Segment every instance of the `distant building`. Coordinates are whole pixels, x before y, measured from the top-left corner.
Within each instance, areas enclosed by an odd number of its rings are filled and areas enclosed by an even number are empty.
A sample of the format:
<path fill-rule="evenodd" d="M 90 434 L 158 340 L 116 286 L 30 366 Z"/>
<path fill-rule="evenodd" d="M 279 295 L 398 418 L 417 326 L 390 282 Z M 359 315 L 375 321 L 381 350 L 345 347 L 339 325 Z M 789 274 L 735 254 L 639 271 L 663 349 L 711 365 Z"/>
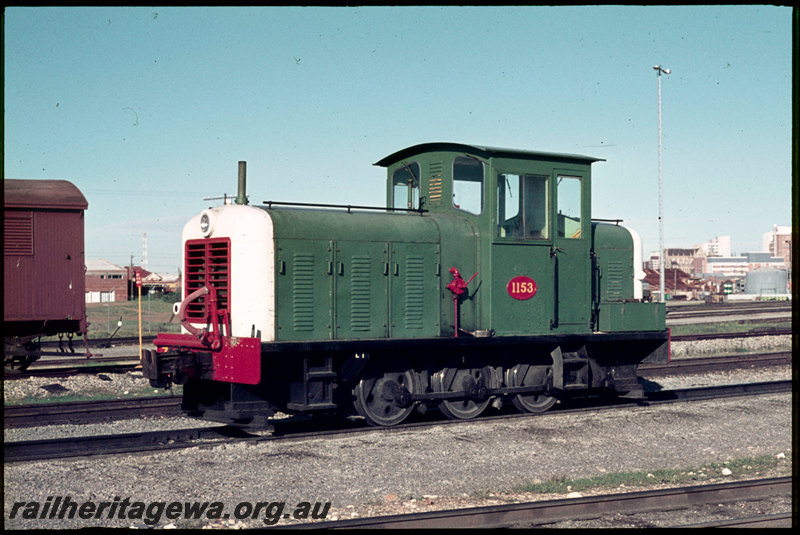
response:
<path fill-rule="evenodd" d="M 705 289 L 702 282 L 695 279 L 686 272 L 676 268 L 665 268 L 665 294 L 669 300 L 678 299 L 698 299 L 700 295 Z M 660 272 L 652 269 L 644 269 L 645 275 L 644 282 L 649 284 L 652 294 L 658 295 L 660 284 Z"/>
<path fill-rule="evenodd" d="M 665 252 L 665 268 L 677 268 L 677 269 L 687 273 L 691 273 L 694 258 L 697 253 L 697 248 L 691 248 L 687 249 L 681 248 L 668 248 Z"/>
<path fill-rule="evenodd" d="M 772 269 L 757 269 L 747 273 L 745 281 L 745 293 L 749 294 L 762 296 L 767 295 L 784 295 L 788 293 L 788 274 L 786 270 Z"/>
<path fill-rule="evenodd" d="M 758 252 L 755 252 L 736 257 L 710 257 L 706 258 L 702 273 L 711 276 L 718 276 L 730 278 L 738 278 L 743 277 L 750 271 L 767 268 L 772 269 L 786 269 L 786 263 L 783 258 L 771 256 L 769 253 Z"/>
<path fill-rule="evenodd" d="M 161 275 L 147 270 L 139 266 L 125 267 L 128 274 L 130 282 L 129 287 L 130 294 L 134 299 L 138 293 L 135 281 L 135 274 L 140 271 L 142 279 L 142 294 L 145 295 L 150 292 L 163 293 L 180 292 L 181 286 L 180 274 L 171 274 Z"/>
<path fill-rule="evenodd" d="M 103 259 L 85 261 L 86 270 L 85 281 L 86 303 L 97 303 L 121 301 L 128 300 L 128 286 L 129 278 L 127 269 L 116 265 Z"/>
<path fill-rule="evenodd" d="M 731 240 L 730 236 L 718 236 L 701 245 L 701 247 L 707 257 L 728 257 L 732 256 L 731 251 Z"/>
<path fill-rule="evenodd" d="M 785 262 L 791 265 L 792 226 L 782 226 L 774 225 L 772 231 L 762 234 L 762 251 L 770 253 L 773 257 L 780 257 L 784 258 Z"/>
<path fill-rule="evenodd" d="M 143 278 L 143 287 L 163 293 L 179 292 L 181 288 L 180 283 L 180 275 L 176 274 L 166 274 L 162 275 L 151 272 Z"/>
<path fill-rule="evenodd" d="M 786 269 L 786 261 L 783 257 L 772 255 L 768 252 L 757 252 L 753 253 L 746 253 L 743 255 L 747 258 L 749 270 L 752 271 L 766 268 L 769 269 Z"/>
<path fill-rule="evenodd" d="M 649 269 L 658 271 L 660 264 L 660 252 L 652 252 L 647 260 L 643 261 L 643 269 Z"/>
<path fill-rule="evenodd" d="M 731 236 L 718 236 L 703 244 L 696 245 L 689 249 L 665 249 L 664 261 L 666 294 L 670 296 L 669 274 L 686 273 L 692 280 L 687 282 L 687 286 L 694 286 L 692 281 L 699 281 L 702 292 L 718 293 L 723 284 L 727 283 L 736 294 L 758 290 L 757 294 L 765 294 L 771 292 L 774 286 L 780 286 L 786 277 L 787 292 L 791 292 L 792 284 L 792 227 L 774 225 L 772 231 L 763 234 L 762 251 L 745 253 L 735 256 L 731 253 Z M 644 268 L 656 274 L 655 279 L 651 281 L 652 288 L 657 289 L 659 285 L 660 253 L 655 251 L 644 264 Z M 761 271 L 753 277 L 747 282 L 748 274 Z M 783 293 L 779 287 L 773 290 L 779 294 Z M 675 292 L 682 292 L 678 283 Z"/>
<path fill-rule="evenodd" d="M 697 249 L 695 254 L 692 260 L 692 266 L 690 272 L 693 276 L 698 276 L 704 273 L 706 269 L 707 261 L 708 256 L 704 248 L 701 247 Z"/>
<path fill-rule="evenodd" d="M 136 272 L 142 272 L 142 295 L 152 292 L 162 293 L 181 292 L 181 282 L 180 275 L 175 274 L 161 275 L 145 270 L 137 266 L 130 266 L 122 267 L 102 259 L 98 260 L 89 260 L 85 261 L 86 269 L 85 281 L 86 287 L 86 303 L 101 303 L 123 301 L 135 299 L 138 294 L 135 279 Z"/>
<path fill-rule="evenodd" d="M 700 273 L 707 275 L 705 276 L 732 279 L 737 279 L 745 276 L 749 270 L 747 258 L 743 256 L 737 257 L 729 257 L 707 257 Z"/>
<path fill-rule="evenodd" d="M 671 269 L 675 268 L 683 271 L 687 273 L 693 273 L 694 260 L 699 250 L 701 254 L 703 249 L 695 248 L 684 249 L 682 248 L 670 248 L 665 250 L 665 269 Z M 650 255 L 649 261 L 645 262 L 644 268 L 659 271 L 660 267 L 660 255 L 657 251 Z"/>

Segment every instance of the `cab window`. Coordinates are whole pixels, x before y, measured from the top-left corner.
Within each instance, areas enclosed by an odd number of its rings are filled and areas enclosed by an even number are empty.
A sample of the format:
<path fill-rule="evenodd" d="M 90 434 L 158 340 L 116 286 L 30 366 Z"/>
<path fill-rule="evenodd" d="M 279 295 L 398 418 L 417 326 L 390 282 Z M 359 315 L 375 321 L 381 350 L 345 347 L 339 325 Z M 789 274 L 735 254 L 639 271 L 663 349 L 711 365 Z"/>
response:
<path fill-rule="evenodd" d="M 548 177 L 544 175 L 537 175 L 506 173 L 499 173 L 498 178 L 498 202 L 497 235 L 502 238 L 531 239 L 549 239 L 548 215 L 549 211 Z"/>
<path fill-rule="evenodd" d="M 558 238 L 577 239 L 581 238 L 581 177 L 558 175 L 557 180 L 558 231 Z"/>
<path fill-rule="evenodd" d="M 393 198 L 392 207 L 399 209 L 417 209 L 419 206 L 419 186 L 420 169 L 419 164 L 415 162 L 404 166 L 395 171 L 392 177 L 392 186 Z"/>
<path fill-rule="evenodd" d="M 484 168 L 482 162 L 474 158 L 459 156 L 454 159 L 453 172 L 453 206 L 458 209 L 469 213 L 478 215 L 482 213 L 484 200 L 483 198 Z"/>

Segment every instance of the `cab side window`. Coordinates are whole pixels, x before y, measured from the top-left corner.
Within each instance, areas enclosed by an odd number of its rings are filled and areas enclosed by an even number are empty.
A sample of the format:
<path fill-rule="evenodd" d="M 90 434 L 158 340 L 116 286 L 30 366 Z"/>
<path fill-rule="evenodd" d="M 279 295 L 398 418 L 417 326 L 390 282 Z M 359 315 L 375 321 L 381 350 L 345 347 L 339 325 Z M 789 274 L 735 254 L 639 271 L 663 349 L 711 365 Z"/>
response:
<path fill-rule="evenodd" d="M 543 175 L 528 175 L 509 173 L 500 173 L 498 177 L 498 203 L 497 236 L 503 238 L 530 239 L 549 239 L 549 229 L 548 218 L 549 210 L 548 177 Z"/>
<path fill-rule="evenodd" d="M 476 215 L 481 214 L 483 210 L 484 197 L 483 193 L 484 189 L 484 167 L 482 162 L 474 158 L 460 156 L 455 158 L 453 168 L 453 204 L 455 208 Z"/>
<path fill-rule="evenodd" d="M 558 236 L 562 238 L 575 239 L 581 239 L 581 177 L 558 175 L 557 180 L 558 231 Z"/>
<path fill-rule="evenodd" d="M 415 209 L 419 208 L 419 191 L 420 185 L 419 181 L 420 173 L 420 169 L 419 164 L 415 162 L 400 168 L 396 170 L 392 177 L 392 184 L 393 200 L 392 207 L 400 209 Z"/>

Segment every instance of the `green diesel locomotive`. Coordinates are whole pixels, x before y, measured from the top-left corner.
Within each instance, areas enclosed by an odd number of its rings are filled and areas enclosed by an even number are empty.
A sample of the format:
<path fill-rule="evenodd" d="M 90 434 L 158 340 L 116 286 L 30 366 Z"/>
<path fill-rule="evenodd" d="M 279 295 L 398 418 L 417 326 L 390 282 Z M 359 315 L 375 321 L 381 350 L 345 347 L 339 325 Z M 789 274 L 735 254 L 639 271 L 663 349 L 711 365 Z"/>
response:
<path fill-rule="evenodd" d="M 373 425 L 389 426 L 400 423 L 414 411 L 434 406 L 449 418 L 472 418 L 508 400 L 525 412 L 544 412 L 565 396 L 602 390 L 632 397 L 643 395 L 636 371 L 638 363 L 669 360 L 669 343 L 664 304 L 642 301 L 640 238 L 617 221 L 591 220 L 591 164 L 600 160 L 584 156 L 483 147 L 453 143 L 426 143 L 401 150 L 375 163 L 387 169 L 387 206 L 378 208 L 269 202 L 251 207 L 245 192 L 244 166 L 240 163 L 239 194 L 234 203 L 205 210 L 189 221 L 183 230 L 183 299 L 178 311 L 184 329 L 182 334 L 160 334 L 143 357 L 143 372 L 154 386 L 184 385 L 183 409 L 194 417 L 257 426 L 275 413 L 356 412 Z"/>

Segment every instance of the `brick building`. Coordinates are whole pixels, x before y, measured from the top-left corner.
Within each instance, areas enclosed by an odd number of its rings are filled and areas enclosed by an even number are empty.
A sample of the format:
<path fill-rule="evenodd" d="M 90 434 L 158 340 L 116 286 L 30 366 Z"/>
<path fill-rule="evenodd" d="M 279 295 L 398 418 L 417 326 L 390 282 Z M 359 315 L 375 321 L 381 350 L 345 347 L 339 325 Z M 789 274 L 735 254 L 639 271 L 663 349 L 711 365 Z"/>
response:
<path fill-rule="evenodd" d="M 129 280 L 131 281 L 130 290 L 131 295 L 135 297 L 137 290 L 135 284 L 135 272 L 141 272 L 143 293 L 144 295 L 150 292 L 159 293 L 179 293 L 181 289 L 181 280 L 179 274 L 158 274 L 137 266 L 133 266 L 132 271 L 130 267 L 124 268 L 128 271 Z"/>
<path fill-rule="evenodd" d="M 781 257 L 787 265 L 791 265 L 792 226 L 784 226 L 774 225 L 773 230 L 762 235 L 762 250 L 769 253 L 774 257 Z"/>
<path fill-rule="evenodd" d="M 129 294 L 129 279 L 128 270 L 100 258 L 99 260 L 86 260 L 85 290 L 86 294 L 86 303 L 94 303 L 124 301 L 128 300 Z"/>

